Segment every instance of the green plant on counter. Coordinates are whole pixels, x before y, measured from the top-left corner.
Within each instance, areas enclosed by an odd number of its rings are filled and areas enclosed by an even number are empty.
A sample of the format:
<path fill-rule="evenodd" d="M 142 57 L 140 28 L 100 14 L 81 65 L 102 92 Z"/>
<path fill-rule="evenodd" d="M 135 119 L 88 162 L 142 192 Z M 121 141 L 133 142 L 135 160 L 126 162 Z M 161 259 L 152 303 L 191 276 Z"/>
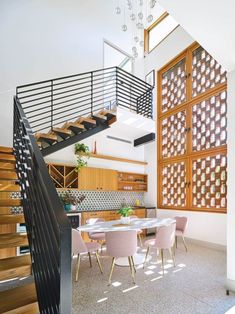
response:
<path fill-rule="evenodd" d="M 87 166 L 87 162 L 86 158 L 89 158 L 90 156 L 90 151 L 88 146 L 82 143 L 76 143 L 75 146 L 75 153 L 77 156 L 77 160 L 76 171 L 79 172 L 82 168 Z"/>
<path fill-rule="evenodd" d="M 133 209 L 129 206 L 130 207 L 122 207 L 118 212 L 121 216 L 126 217 L 127 217 L 131 214 L 133 213 Z"/>
<path fill-rule="evenodd" d="M 84 197 L 86 196 L 82 195 L 78 197 L 74 196 L 71 192 L 71 191 L 67 190 L 64 194 L 60 195 L 60 199 L 64 206 L 65 205 L 77 205 L 82 203 L 82 201 L 86 198 Z"/>

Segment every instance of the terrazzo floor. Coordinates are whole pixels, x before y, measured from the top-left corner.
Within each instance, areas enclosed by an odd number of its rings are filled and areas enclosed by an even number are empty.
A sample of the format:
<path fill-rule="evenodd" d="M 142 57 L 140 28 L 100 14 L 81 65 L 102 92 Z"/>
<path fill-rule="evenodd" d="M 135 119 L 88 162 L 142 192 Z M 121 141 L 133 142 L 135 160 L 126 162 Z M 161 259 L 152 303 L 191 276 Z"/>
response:
<path fill-rule="evenodd" d="M 103 276 L 99 271 L 98 266 L 94 257 L 92 258 L 93 268 L 89 267 L 88 257 L 85 255 L 82 257 L 78 282 L 74 282 L 75 274 L 75 269 L 73 266 L 73 313 L 91 314 L 96 313 L 109 314 L 122 313 L 129 314 L 146 313 L 169 314 L 175 313 L 189 314 L 193 313 L 208 314 L 220 314 L 225 313 L 235 305 L 235 294 L 226 295 L 224 286 L 226 275 L 226 256 L 225 252 L 203 247 L 193 244 L 188 245 L 189 251 L 186 253 L 182 244 L 179 242 L 176 254 L 176 267 L 174 267 L 167 252 L 165 253 L 166 263 L 164 276 L 162 275 L 160 259 L 157 261 L 156 251 L 151 252 L 152 258 L 143 271 L 142 265 L 137 267 L 136 280 L 136 285 L 133 285 L 131 278 L 129 267 L 115 267 L 111 286 L 107 285 L 110 266 L 111 262 L 111 258 L 106 256 L 104 250 L 101 256 L 101 260 L 104 271 Z M 235 313 L 235 306 L 234 310 L 230 310 L 229 314 Z M 138 248 L 140 252 L 146 250 Z"/>

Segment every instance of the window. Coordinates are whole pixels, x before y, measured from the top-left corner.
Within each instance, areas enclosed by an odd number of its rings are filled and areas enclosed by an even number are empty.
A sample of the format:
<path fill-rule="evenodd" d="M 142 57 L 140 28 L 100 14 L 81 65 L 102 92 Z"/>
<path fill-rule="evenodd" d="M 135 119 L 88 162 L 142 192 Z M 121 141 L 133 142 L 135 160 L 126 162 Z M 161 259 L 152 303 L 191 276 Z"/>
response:
<path fill-rule="evenodd" d="M 177 57 L 158 72 L 158 190 L 158 208 L 194 210 L 220 212 L 226 212 L 226 196 L 227 190 L 226 181 L 227 175 L 226 171 L 227 161 L 227 134 L 226 73 L 218 63 L 198 44 L 194 44 Z"/>
<path fill-rule="evenodd" d="M 145 31 L 145 52 L 150 52 L 164 40 L 179 24 L 166 12 L 165 12 L 146 30 Z"/>
<path fill-rule="evenodd" d="M 133 58 L 129 55 L 114 45 L 106 41 L 104 41 L 104 68 L 112 67 L 117 66 L 130 73 L 132 73 L 133 67 Z"/>

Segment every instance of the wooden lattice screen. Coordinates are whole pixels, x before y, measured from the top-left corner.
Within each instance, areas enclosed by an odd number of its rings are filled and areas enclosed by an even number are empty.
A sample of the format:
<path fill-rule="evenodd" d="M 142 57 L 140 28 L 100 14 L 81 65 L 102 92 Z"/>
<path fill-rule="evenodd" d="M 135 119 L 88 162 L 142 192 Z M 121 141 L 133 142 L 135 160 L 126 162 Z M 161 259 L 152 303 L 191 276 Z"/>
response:
<path fill-rule="evenodd" d="M 210 211 L 226 212 L 226 198 L 227 188 L 226 184 L 227 148 L 227 92 L 226 71 L 197 43 L 192 45 L 158 72 L 158 189 L 158 204 L 159 208 Z"/>

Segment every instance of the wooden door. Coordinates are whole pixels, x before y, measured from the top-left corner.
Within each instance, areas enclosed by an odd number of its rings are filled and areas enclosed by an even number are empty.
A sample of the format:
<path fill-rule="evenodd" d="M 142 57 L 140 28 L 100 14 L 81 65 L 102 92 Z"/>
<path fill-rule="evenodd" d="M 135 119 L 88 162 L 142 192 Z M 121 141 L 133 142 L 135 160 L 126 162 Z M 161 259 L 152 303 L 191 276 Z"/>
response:
<path fill-rule="evenodd" d="M 100 179 L 100 189 L 106 191 L 117 191 L 117 171 L 115 170 L 105 169 L 101 169 L 99 177 Z"/>

